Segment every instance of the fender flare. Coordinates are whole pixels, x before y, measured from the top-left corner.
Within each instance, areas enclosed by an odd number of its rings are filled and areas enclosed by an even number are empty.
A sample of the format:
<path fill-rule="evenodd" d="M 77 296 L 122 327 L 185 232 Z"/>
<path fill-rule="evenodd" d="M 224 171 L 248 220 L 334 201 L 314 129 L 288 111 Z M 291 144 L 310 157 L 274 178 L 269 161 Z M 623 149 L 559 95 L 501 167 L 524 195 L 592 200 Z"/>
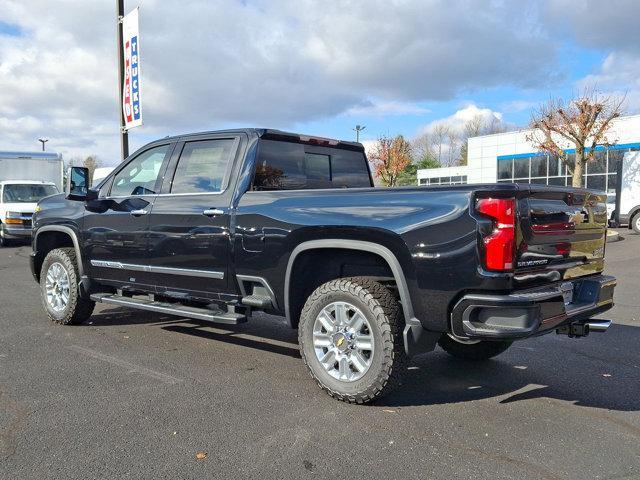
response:
<path fill-rule="evenodd" d="M 284 295 L 285 305 L 285 313 L 287 319 L 291 325 L 289 298 L 291 272 L 296 259 L 299 254 L 308 250 L 328 248 L 359 250 L 373 253 L 383 258 L 389 266 L 397 284 L 406 322 L 413 317 L 413 309 L 408 288 L 401 265 L 391 250 L 379 244 L 360 240 L 330 239 L 318 239 L 304 242 L 295 247 L 290 256 L 287 266 L 285 277 Z"/>
<path fill-rule="evenodd" d="M 286 270 L 284 290 L 285 313 L 288 323 L 293 326 L 290 312 L 289 297 L 291 272 L 296 259 L 299 254 L 305 251 L 314 249 L 331 248 L 357 250 L 370 252 L 382 257 L 389 266 L 397 285 L 405 319 L 405 325 L 403 336 L 405 352 L 410 356 L 428 352 L 434 349 L 441 333 L 428 331 L 423 328 L 421 323 L 415 316 L 407 283 L 401 265 L 394 253 L 382 245 L 376 243 L 358 240 L 334 239 L 322 239 L 304 242 L 298 245 L 292 252 L 289 258 Z"/>
<path fill-rule="evenodd" d="M 37 252 L 37 243 L 38 237 L 42 232 L 53 231 L 61 232 L 67 234 L 71 238 L 74 248 L 76 252 L 76 256 L 78 263 L 78 269 L 81 279 L 84 275 L 84 269 L 82 257 L 79 243 L 77 235 L 75 231 L 71 227 L 60 225 L 48 225 L 38 228 L 34 237 L 34 252 Z"/>

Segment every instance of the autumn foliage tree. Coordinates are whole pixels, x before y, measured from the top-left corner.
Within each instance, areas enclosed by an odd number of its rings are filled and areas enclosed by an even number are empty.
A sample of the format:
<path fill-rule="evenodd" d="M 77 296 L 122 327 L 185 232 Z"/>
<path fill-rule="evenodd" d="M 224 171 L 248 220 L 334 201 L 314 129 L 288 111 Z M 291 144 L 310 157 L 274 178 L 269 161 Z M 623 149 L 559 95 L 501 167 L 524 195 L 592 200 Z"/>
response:
<path fill-rule="evenodd" d="M 592 89 L 586 89 L 582 94 L 566 103 L 560 99 L 551 99 L 533 113 L 530 125 L 533 131 L 527 138 L 540 151 L 560 158 L 572 176 L 572 186 L 581 188 L 586 163 L 595 160 L 595 145 L 610 145 L 616 142 L 608 136 L 612 120 L 622 115 L 622 106 L 624 99 L 600 95 Z M 575 156 L 573 160 L 564 152 L 568 148 L 575 148 Z"/>
<path fill-rule="evenodd" d="M 385 185 L 391 187 L 396 186 L 399 178 L 411 162 L 411 147 L 409 143 L 403 136 L 399 135 L 393 138 L 384 135 L 379 138 L 372 151 L 370 157 L 375 168 L 376 177 L 380 178 Z"/>

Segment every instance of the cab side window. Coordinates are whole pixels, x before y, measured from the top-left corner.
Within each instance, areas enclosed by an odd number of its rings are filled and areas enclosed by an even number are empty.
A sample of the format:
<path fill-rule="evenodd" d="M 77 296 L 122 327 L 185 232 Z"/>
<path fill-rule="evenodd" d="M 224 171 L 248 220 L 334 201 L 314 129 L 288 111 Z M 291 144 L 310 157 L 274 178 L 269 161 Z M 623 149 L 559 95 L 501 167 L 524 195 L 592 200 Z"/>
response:
<path fill-rule="evenodd" d="M 236 140 L 232 139 L 218 139 L 199 141 L 194 141 L 185 143 L 178 162 L 171 187 L 171 193 L 213 193 L 222 191 L 224 187 L 224 182 L 228 166 L 235 150 Z"/>
<path fill-rule="evenodd" d="M 112 185 L 110 195 L 120 197 L 157 194 L 156 189 L 162 165 L 169 150 L 170 145 L 164 145 L 149 149 L 136 157 L 114 176 Z"/>

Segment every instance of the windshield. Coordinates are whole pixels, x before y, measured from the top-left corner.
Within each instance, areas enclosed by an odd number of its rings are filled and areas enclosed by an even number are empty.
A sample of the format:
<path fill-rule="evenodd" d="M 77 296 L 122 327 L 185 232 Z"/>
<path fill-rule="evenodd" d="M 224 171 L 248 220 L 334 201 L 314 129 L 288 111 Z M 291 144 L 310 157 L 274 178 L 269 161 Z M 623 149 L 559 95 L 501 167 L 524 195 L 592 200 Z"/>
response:
<path fill-rule="evenodd" d="M 59 193 L 57 187 L 54 185 L 26 184 L 9 184 L 4 186 L 3 195 L 3 203 L 35 203 L 44 197 Z"/>

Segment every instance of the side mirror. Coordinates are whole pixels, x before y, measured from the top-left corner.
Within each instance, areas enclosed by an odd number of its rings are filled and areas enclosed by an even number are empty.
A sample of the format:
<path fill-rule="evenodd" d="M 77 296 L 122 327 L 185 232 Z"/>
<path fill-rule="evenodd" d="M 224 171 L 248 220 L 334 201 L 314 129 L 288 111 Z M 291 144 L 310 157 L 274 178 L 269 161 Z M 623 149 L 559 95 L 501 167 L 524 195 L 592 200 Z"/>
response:
<path fill-rule="evenodd" d="M 93 198 L 97 197 L 96 192 L 89 189 L 90 179 L 89 170 L 84 167 L 70 167 L 68 170 L 66 190 L 66 198 L 70 200 L 84 201 L 93 199 Z"/>

